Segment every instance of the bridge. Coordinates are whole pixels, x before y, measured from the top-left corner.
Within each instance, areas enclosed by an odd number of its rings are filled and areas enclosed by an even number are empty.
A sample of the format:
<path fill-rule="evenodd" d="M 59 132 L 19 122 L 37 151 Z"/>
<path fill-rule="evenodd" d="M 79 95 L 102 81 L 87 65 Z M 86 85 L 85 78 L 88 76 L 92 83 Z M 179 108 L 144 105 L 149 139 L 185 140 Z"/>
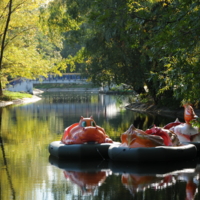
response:
<path fill-rule="evenodd" d="M 33 86 L 34 84 L 49 83 L 60 83 L 73 84 L 71 83 L 78 84 L 87 84 L 90 82 L 87 82 L 87 78 L 83 76 L 79 73 L 63 73 L 62 76 L 57 75 L 53 74 L 49 74 L 48 77 L 46 77 L 40 76 L 42 77 L 35 79 L 37 80 L 33 80 L 22 78 L 20 78 L 10 81 L 8 85 L 7 83 L 6 89 L 10 91 L 17 92 L 25 92 L 33 94 Z"/>
<path fill-rule="evenodd" d="M 61 76 L 53 74 L 49 74 L 48 77 L 42 77 L 42 76 L 39 78 L 35 80 L 32 80 L 34 84 L 35 83 L 42 83 L 40 82 L 45 83 L 79 83 L 84 84 L 89 83 L 85 80 L 87 80 L 87 77 L 83 76 L 79 73 L 62 73 L 62 75 Z"/>

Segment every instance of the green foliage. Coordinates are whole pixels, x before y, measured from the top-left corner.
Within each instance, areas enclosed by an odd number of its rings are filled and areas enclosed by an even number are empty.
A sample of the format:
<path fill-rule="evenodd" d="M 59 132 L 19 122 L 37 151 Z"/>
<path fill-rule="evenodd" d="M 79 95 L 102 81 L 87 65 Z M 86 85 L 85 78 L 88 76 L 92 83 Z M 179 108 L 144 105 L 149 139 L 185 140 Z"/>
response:
<path fill-rule="evenodd" d="M 149 103 L 147 102 L 153 103 L 153 100 L 152 102 L 150 95 L 149 97 L 148 93 L 142 93 L 136 96 L 138 97 L 133 101 L 144 103 Z"/>
<path fill-rule="evenodd" d="M 137 93 L 145 93 L 144 85 L 148 88 L 147 92 L 153 99 L 156 104 L 166 105 L 172 100 L 176 106 L 183 99 L 198 102 L 200 98 L 199 73 L 199 53 L 200 3 L 195 1 L 162 1 L 156 0 L 152 1 L 132 0 L 99 1 L 101 0 L 87 2 L 78 0 L 73 1 L 69 0 L 65 1 L 52 1 L 48 6 L 49 15 L 46 15 L 46 20 L 53 34 L 59 34 L 59 39 L 64 40 L 65 50 L 62 52 L 65 57 L 66 64 L 76 70 L 78 65 L 79 70 L 87 74 L 94 83 L 105 86 L 107 85 L 124 83 L 131 86 Z M 73 51 L 68 49 L 74 44 Z"/>
<path fill-rule="evenodd" d="M 199 62 L 199 34 L 198 32 L 200 24 L 199 21 L 199 8 L 200 4 L 196 2 L 190 1 L 185 2 L 179 1 L 174 1 L 173 3 L 167 1 L 164 6 L 160 3 L 155 4 L 153 12 L 151 15 L 162 16 L 158 19 L 154 28 L 154 34 L 151 40 L 146 43 L 151 46 L 151 51 L 152 50 L 151 54 L 156 58 L 156 53 L 161 55 L 159 59 L 163 64 L 163 67 L 159 73 L 163 75 L 158 78 L 161 80 L 163 79 L 164 85 L 160 88 L 159 92 L 167 90 L 172 87 L 173 91 L 173 96 L 177 99 L 184 99 L 188 101 L 198 101 L 200 97 L 199 94 L 199 74 L 198 70 Z"/>
<path fill-rule="evenodd" d="M 190 122 L 193 127 L 196 127 L 200 128 L 200 118 L 196 118 L 198 119 L 195 119 Z"/>
<path fill-rule="evenodd" d="M 23 77 L 33 79 L 42 75 L 45 76 L 50 72 L 59 73 L 59 70 L 63 68 L 58 64 L 62 59 L 58 51 L 55 46 L 51 44 L 41 31 L 39 24 L 39 6 L 45 6 L 46 0 L 24 0 L 3 0 L 0 4 L 0 84 L 0 96 L 2 92 L 2 87 L 6 84 L 8 76 L 10 78 Z"/>

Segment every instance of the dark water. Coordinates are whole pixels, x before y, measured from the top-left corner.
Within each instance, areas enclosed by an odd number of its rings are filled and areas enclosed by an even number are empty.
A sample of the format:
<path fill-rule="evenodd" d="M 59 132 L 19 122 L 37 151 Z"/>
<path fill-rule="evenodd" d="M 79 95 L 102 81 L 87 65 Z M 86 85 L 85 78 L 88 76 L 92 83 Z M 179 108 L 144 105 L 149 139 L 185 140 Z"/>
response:
<path fill-rule="evenodd" d="M 120 141 L 120 135 L 133 123 L 137 128 L 146 129 L 153 125 L 162 126 L 170 122 L 175 120 L 175 116 L 168 117 L 156 115 L 149 115 L 125 110 L 122 105 L 126 104 L 126 97 L 101 95 L 93 93 L 72 93 L 69 95 L 62 93 L 49 94 L 43 94 L 42 100 L 32 104 L 10 106 L 1 109 L 0 156 L 0 200 L 7 200 L 97 200 L 127 200 L 131 199 L 144 200 L 155 199 L 153 200 L 167 199 L 184 200 L 199 199 L 198 189 L 199 189 L 199 166 L 196 161 L 180 163 L 139 164 L 119 163 L 103 160 L 86 162 L 80 161 L 59 160 L 49 156 L 48 147 L 49 143 L 56 140 L 60 140 L 64 129 L 68 126 L 79 121 L 80 116 L 88 117 L 92 115 L 98 125 L 103 127 L 111 138 L 116 141 Z"/>

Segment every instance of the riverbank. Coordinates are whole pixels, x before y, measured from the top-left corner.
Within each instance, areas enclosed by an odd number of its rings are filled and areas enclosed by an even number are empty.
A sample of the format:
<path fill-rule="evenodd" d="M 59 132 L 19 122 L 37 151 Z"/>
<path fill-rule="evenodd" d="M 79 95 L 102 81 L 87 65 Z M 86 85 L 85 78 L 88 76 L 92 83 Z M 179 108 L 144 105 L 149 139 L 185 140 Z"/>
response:
<path fill-rule="evenodd" d="M 44 92 L 41 90 L 35 89 L 33 92 L 33 94 L 31 98 L 26 98 L 18 99 L 10 101 L 0 101 L 0 107 L 3 107 L 14 104 L 22 104 L 31 103 L 41 100 L 41 99 L 38 95 Z"/>
<path fill-rule="evenodd" d="M 18 99 L 10 101 L 0 101 L 0 107 L 3 107 L 14 104 L 21 104 L 32 103 L 40 100 L 42 99 L 38 96 L 41 94 L 45 92 L 59 92 L 57 91 L 62 92 L 87 92 L 98 93 L 99 91 L 99 89 L 97 88 L 89 88 L 91 89 L 87 88 L 50 88 L 46 89 L 35 89 L 33 90 L 33 94 L 31 98 L 26 98 Z"/>
<path fill-rule="evenodd" d="M 150 113 L 155 114 L 155 113 L 160 115 L 169 116 L 174 116 L 178 118 L 183 118 L 184 110 L 183 106 L 176 109 L 170 109 L 165 107 L 161 107 L 163 108 L 153 105 L 155 104 L 149 103 L 134 102 L 132 103 L 131 103 L 125 107 L 126 109 L 138 112 Z M 34 89 L 32 98 L 27 98 L 19 99 L 11 101 L 1 101 L 0 103 L 0 107 L 3 107 L 14 104 L 21 104 L 32 103 L 40 100 L 42 99 L 38 96 L 42 93 L 45 92 L 59 92 L 57 91 L 64 92 L 72 91 L 76 92 L 83 91 L 87 92 L 86 91 L 97 93 L 99 92 L 98 88 L 92 88 L 88 89 L 84 88 L 67 88 L 63 89 L 59 88 L 51 88 L 49 89 Z M 196 109 L 194 108 L 195 113 L 200 117 L 200 109 Z"/>
<path fill-rule="evenodd" d="M 168 116 L 174 116 L 178 118 L 183 118 L 184 112 L 184 108 L 182 107 L 180 107 L 176 109 L 171 109 L 164 107 L 161 108 L 151 103 L 146 103 L 134 102 L 125 107 L 126 109 L 139 112 L 154 113 L 161 115 Z M 194 108 L 195 113 L 200 117 L 200 109 L 196 109 Z"/>

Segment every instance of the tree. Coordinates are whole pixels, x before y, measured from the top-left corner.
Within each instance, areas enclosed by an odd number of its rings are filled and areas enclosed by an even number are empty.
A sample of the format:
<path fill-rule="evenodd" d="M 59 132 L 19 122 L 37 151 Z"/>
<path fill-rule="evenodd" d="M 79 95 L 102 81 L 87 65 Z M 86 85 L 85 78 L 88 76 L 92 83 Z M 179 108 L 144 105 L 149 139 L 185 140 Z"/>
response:
<path fill-rule="evenodd" d="M 33 79 L 41 75 L 46 76 L 48 72 L 52 71 L 59 73 L 58 68 L 62 66 L 57 64 L 61 60 L 61 56 L 56 52 L 56 48 L 52 48 L 53 52 L 50 56 L 41 46 L 38 39 L 41 34 L 41 30 L 39 24 L 39 7 L 45 6 L 44 1 L 42 0 L 4 0 L 0 2 L 0 69 L 0 97 L 3 93 L 3 88 L 7 82 L 7 78 L 10 77 L 12 78 L 21 77 Z M 51 43 L 45 42 L 49 45 Z"/>
<path fill-rule="evenodd" d="M 87 73 L 93 82 L 101 84 L 108 84 L 113 83 L 118 84 L 123 83 L 127 84 L 140 93 L 144 91 L 144 85 L 150 68 L 147 55 L 145 56 L 143 52 L 143 46 L 146 35 L 141 29 L 143 21 L 133 16 L 133 13 L 139 9 L 140 4 L 136 5 L 133 11 L 131 9 L 132 5 L 130 1 L 123 1 L 119 0 L 111 1 L 100 1 L 90 2 L 89 5 L 84 1 L 77 0 L 72 2 L 70 0 L 66 1 L 53 2 L 49 5 L 50 15 L 48 19 L 50 28 L 53 29 L 59 30 L 62 36 L 66 36 L 64 39 L 68 41 L 72 41 L 70 35 L 76 36 L 76 41 L 82 49 L 77 53 L 82 55 L 82 59 L 78 60 L 84 63 L 84 72 Z M 67 29 L 72 22 L 76 24 L 73 29 Z M 73 56 L 73 66 L 76 61 Z M 60 9 L 65 12 L 61 15 Z M 148 12 L 147 4 L 145 8 Z M 68 34 L 63 34 L 66 30 Z"/>
<path fill-rule="evenodd" d="M 194 103 L 198 103 L 200 98 L 199 91 L 199 80 L 200 76 L 198 68 L 199 68 L 199 40 L 198 33 L 200 29 L 199 16 L 199 2 L 193 1 L 179 1 L 177 0 L 172 2 L 170 1 L 163 1 L 155 3 L 154 4 L 150 13 L 147 20 L 154 22 L 153 28 L 151 29 L 152 35 L 151 40 L 146 41 L 146 46 L 150 46 L 148 54 L 151 58 L 157 61 L 157 63 L 162 63 L 162 68 L 159 69 L 159 71 L 151 73 L 150 78 L 154 78 L 157 73 L 158 80 L 162 83 L 161 86 L 157 92 L 159 94 L 170 90 L 174 92 L 172 94 L 175 99 L 179 99 L 192 102 Z"/>
<path fill-rule="evenodd" d="M 94 80 L 98 80 L 102 81 L 100 77 L 106 78 L 108 82 L 112 82 L 116 84 L 124 83 L 132 87 L 135 91 L 139 92 L 145 92 L 143 88 L 146 77 L 145 70 L 146 72 L 146 66 L 141 62 L 143 58 L 142 51 L 142 36 L 140 31 L 141 24 L 136 19 L 132 19 L 132 17 L 129 12 L 130 8 L 129 1 L 123 1 L 117 0 L 115 1 L 109 1 L 105 2 L 99 1 L 96 2 L 94 11 L 89 15 L 89 22 L 92 22 L 91 27 L 93 31 L 91 35 L 87 38 L 86 43 L 86 55 L 91 58 L 88 67 L 90 74 Z M 132 27 L 130 27 L 130 20 L 132 20 Z"/>
<path fill-rule="evenodd" d="M 200 3 L 195 1 L 184 1 L 176 0 L 172 2 L 168 0 L 151 0 L 147 1 L 137 0 L 123 0 L 106 1 L 98 0 L 87 3 L 79 0 L 67 0 L 65 1 L 59 1 L 59 5 L 52 2 L 50 8 L 54 11 L 50 13 L 49 21 L 52 27 L 59 31 L 65 40 L 72 40 L 68 36 L 73 32 L 76 37 L 76 41 L 82 48 L 78 53 L 83 58 L 78 60 L 84 63 L 85 70 L 94 82 L 110 84 L 111 82 L 117 84 L 124 83 L 129 85 L 139 93 L 144 92 L 143 86 L 147 86 L 149 92 L 156 104 L 160 102 L 165 98 L 172 101 L 180 101 L 183 99 L 196 102 L 200 99 L 199 82 L 200 75 L 198 71 L 199 61 L 199 34 L 200 25 L 199 18 L 200 14 L 199 7 Z M 73 60 L 73 66 L 77 60 L 72 56 L 68 59 L 68 63 Z M 60 8 L 63 12 L 58 12 Z M 63 34 L 64 32 L 69 34 Z"/>
<path fill-rule="evenodd" d="M 0 71 L 2 71 L 2 67 L 3 57 L 5 47 L 6 37 L 10 21 L 11 14 L 12 10 L 12 0 L 10 0 L 4 9 L 6 9 L 6 7 L 8 7 L 8 11 L 7 18 L 5 22 L 5 28 L 4 28 L 2 33 L 1 34 L 1 44 L 0 59 Z M 1 97 L 3 93 L 2 86 L 2 81 L 1 81 L 3 77 L 2 76 L 2 72 L 0 75 L 0 95 Z M 0 19 L 3 18 L 3 12 L 0 18 Z"/>

